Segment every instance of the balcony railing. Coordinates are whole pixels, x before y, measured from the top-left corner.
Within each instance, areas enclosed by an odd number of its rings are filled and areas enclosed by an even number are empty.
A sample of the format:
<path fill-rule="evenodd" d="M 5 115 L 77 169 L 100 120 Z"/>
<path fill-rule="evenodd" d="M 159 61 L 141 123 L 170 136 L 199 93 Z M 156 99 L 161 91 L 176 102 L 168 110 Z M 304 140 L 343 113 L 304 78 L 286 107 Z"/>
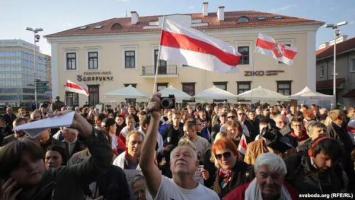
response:
<path fill-rule="evenodd" d="M 164 66 L 159 66 L 158 71 L 158 76 L 175 77 L 178 75 L 177 70 L 177 65 L 162 65 Z M 150 66 L 142 66 L 142 76 L 150 77 L 154 77 L 156 69 L 156 67 L 152 65 Z"/>

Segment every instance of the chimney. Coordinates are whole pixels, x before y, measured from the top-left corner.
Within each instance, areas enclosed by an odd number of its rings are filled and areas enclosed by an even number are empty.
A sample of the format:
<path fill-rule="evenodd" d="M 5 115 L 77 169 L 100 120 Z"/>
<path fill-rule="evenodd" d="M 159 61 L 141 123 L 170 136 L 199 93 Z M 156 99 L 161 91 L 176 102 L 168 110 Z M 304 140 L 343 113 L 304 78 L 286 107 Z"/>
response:
<path fill-rule="evenodd" d="M 131 11 L 131 24 L 137 24 L 139 21 L 139 16 L 137 12 L 135 11 Z"/>
<path fill-rule="evenodd" d="M 203 2 L 202 13 L 204 17 L 207 16 L 208 16 L 208 2 Z"/>
<path fill-rule="evenodd" d="M 224 21 L 224 6 L 219 6 L 217 11 L 217 15 L 218 21 Z"/>

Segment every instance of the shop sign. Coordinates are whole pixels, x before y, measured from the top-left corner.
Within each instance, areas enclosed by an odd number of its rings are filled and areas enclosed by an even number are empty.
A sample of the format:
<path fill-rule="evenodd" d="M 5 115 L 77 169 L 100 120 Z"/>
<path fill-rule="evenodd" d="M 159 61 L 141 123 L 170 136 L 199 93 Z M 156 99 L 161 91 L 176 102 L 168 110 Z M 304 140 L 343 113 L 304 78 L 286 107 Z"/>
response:
<path fill-rule="evenodd" d="M 244 76 L 276 76 L 280 73 L 284 73 L 284 70 L 266 70 L 264 71 L 244 71 Z"/>
<path fill-rule="evenodd" d="M 111 72 L 112 71 L 105 71 L 101 72 L 85 72 L 82 74 L 77 75 L 77 81 L 81 82 L 84 81 L 96 81 L 98 82 L 111 81 L 113 80 L 113 76 Z"/>

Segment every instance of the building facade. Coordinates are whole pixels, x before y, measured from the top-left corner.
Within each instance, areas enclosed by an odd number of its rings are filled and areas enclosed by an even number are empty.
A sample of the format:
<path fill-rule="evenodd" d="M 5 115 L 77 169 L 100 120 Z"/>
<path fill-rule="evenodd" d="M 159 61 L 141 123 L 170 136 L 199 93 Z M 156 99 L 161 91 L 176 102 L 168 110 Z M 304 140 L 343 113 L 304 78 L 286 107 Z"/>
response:
<path fill-rule="evenodd" d="M 27 106 L 31 106 L 35 101 L 35 79 L 37 79 L 37 93 L 38 102 L 46 101 L 52 95 L 48 93 L 48 71 L 50 71 L 50 64 L 51 66 L 50 56 L 39 53 L 39 47 L 22 40 L 0 40 L 0 105 Z M 36 57 L 34 59 L 34 48 Z"/>
<path fill-rule="evenodd" d="M 347 39 L 347 37 L 342 36 L 337 39 L 336 48 L 336 94 L 337 102 L 343 105 L 347 106 L 351 106 L 355 105 L 355 38 Z M 334 66 L 334 41 L 322 44 L 320 49 L 318 49 L 316 54 L 317 58 L 317 91 L 327 94 L 333 95 L 333 82 L 334 78 L 333 74 Z"/>
<path fill-rule="evenodd" d="M 138 13 L 133 11 L 130 18 L 114 18 L 45 36 L 51 45 L 52 53 L 52 78 L 53 96 L 59 95 L 62 99 L 82 105 L 87 102 L 94 105 L 99 102 L 111 102 L 104 94 L 115 89 L 131 84 L 147 94 L 151 94 L 154 86 L 154 71 L 159 63 L 157 85 L 158 90 L 171 85 L 186 92 L 191 95 L 195 94 L 214 85 L 236 94 L 259 86 L 288 95 L 298 92 L 306 86 L 315 89 L 316 85 L 315 80 L 316 73 L 315 64 L 315 50 L 316 32 L 323 22 L 311 20 L 252 11 L 244 11 L 224 12 L 224 7 L 219 7 L 217 12 L 207 13 L 208 4 L 204 4 L 202 13 L 166 16 L 173 18 L 180 23 L 202 31 L 211 36 L 225 41 L 236 48 L 242 55 L 242 63 L 238 67 L 238 72 L 228 73 L 223 74 L 206 71 L 186 66 L 178 66 L 157 59 L 159 47 L 160 29 L 163 20 L 162 16 L 151 16 L 139 17 Z M 299 53 L 292 66 L 288 66 L 269 57 L 255 53 L 255 43 L 259 32 L 272 36 L 275 40 L 297 48 Z M 68 92 L 62 87 L 68 79 L 83 85 L 87 85 L 90 93 L 89 98 Z"/>

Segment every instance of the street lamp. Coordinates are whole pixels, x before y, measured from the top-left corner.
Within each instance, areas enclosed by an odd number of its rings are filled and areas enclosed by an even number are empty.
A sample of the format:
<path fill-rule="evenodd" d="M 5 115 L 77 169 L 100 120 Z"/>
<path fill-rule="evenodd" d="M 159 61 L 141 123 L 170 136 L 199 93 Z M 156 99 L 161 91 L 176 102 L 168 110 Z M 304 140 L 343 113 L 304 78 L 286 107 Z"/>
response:
<path fill-rule="evenodd" d="M 340 34 L 340 32 L 339 27 L 342 26 L 346 25 L 349 22 L 345 21 L 343 21 L 336 24 L 325 24 L 324 27 L 326 28 L 330 28 L 334 30 L 334 39 L 333 62 L 333 94 L 335 101 L 335 106 L 336 104 L 336 40 Z"/>
<path fill-rule="evenodd" d="M 38 33 L 44 29 L 40 28 L 36 28 L 26 27 L 26 30 L 33 32 L 34 36 L 34 41 L 33 56 L 33 67 L 34 71 L 33 72 L 34 78 L 35 92 L 34 90 L 35 102 L 35 106 L 37 110 L 37 81 L 36 74 L 37 76 L 36 69 L 36 43 L 39 42 L 40 38 L 40 35 Z"/>

